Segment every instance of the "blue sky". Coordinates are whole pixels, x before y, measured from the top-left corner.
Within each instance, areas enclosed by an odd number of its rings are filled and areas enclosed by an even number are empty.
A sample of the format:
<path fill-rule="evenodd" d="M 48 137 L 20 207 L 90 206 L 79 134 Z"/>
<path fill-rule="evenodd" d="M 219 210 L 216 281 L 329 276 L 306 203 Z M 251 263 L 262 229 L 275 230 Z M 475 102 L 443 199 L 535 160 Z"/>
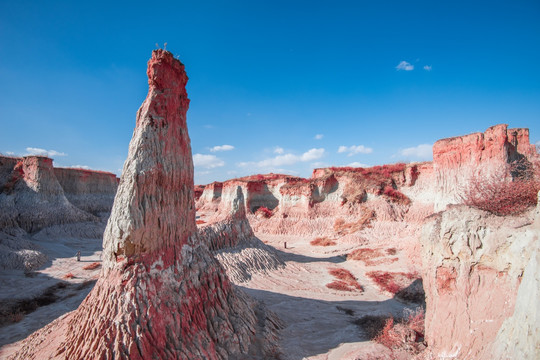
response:
<path fill-rule="evenodd" d="M 336 1 L 332 2 L 294 1 L 208 1 L 144 2 L 0 1 L 0 152 L 4 154 L 50 153 L 58 166 L 83 166 L 120 173 L 135 123 L 135 113 L 147 94 L 146 63 L 157 43 L 168 43 L 167 49 L 179 56 L 189 74 L 188 93 L 191 100 L 188 123 L 196 167 L 195 183 L 206 183 L 254 173 L 283 172 L 308 177 L 314 167 L 359 164 L 371 165 L 429 159 L 430 147 L 437 139 L 480 131 L 499 123 L 530 128 L 532 143 L 540 139 L 540 1 Z"/>

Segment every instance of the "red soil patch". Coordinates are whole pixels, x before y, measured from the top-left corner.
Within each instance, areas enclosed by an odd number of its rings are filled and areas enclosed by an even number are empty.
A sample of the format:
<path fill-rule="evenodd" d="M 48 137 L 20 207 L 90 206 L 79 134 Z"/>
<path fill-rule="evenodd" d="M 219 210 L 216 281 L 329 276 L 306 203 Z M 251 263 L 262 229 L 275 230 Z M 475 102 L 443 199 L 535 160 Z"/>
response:
<path fill-rule="evenodd" d="M 204 224 L 207 223 L 203 220 L 198 219 L 197 221 L 196 219 L 196 224 L 198 225 L 202 224 Z"/>
<path fill-rule="evenodd" d="M 101 266 L 101 264 L 97 262 L 96 262 L 89 264 L 83 267 L 84 270 L 93 270 Z"/>
<path fill-rule="evenodd" d="M 69 273 L 65 275 L 62 277 L 65 279 L 71 279 L 75 277 L 76 276 L 72 273 Z"/>
<path fill-rule="evenodd" d="M 311 245 L 316 246 L 332 246 L 336 245 L 336 242 L 332 240 L 325 237 L 318 237 L 316 238 L 310 242 Z"/>

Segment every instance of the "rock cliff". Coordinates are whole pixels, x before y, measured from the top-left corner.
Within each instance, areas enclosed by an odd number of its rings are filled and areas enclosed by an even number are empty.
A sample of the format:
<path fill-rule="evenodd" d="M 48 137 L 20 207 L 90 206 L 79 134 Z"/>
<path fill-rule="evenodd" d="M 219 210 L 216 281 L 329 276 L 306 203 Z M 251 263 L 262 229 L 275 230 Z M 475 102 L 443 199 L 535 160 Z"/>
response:
<path fill-rule="evenodd" d="M 502 217 L 464 206 L 452 206 L 447 210 L 433 216 L 424 228 L 422 239 L 423 279 L 426 296 L 426 337 L 429 353 L 436 358 L 475 359 L 486 359 L 534 358 L 532 349 L 539 346 L 536 299 L 531 303 L 531 296 L 539 291 L 536 258 L 540 232 L 540 227 L 534 223 L 534 214 L 530 211 L 522 216 Z M 518 348 L 530 357 L 515 357 Z M 515 321 L 520 321 L 519 327 Z"/>
<path fill-rule="evenodd" d="M 28 232 L 33 232 L 52 225 L 97 220 L 94 216 L 72 205 L 67 199 L 64 192 L 55 175 L 52 163 L 52 159 L 39 156 L 27 156 L 23 158 L 1 158 L 0 192 L 1 222 L 0 227 L 4 228 L 18 226 Z"/>
<path fill-rule="evenodd" d="M 508 129 L 508 125 L 501 124 L 489 128 L 483 133 L 474 133 L 469 135 L 439 140 L 433 145 L 433 166 L 436 178 L 435 187 L 435 204 L 436 210 L 442 210 L 448 204 L 460 203 L 460 195 L 471 180 L 473 176 L 487 177 L 492 175 L 503 176 L 509 172 L 509 164 L 519 162 L 526 164 L 538 161 L 538 155 L 534 145 L 529 144 L 529 129 Z"/>
<path fill-rule="evenodd" d="M 107 213 L 111 211 L 112 206 L 118 185 L 118 179 L 115 174 L 101 171 L 71 168 L 54 168 L 54 173 L 63 190 L 66 197 L 72 204 L 81 209 L 95 215 L 102 213 Z"/>
<path fill-rule="evenodd" d="M 79 308 L 30 336 L 23 347 L 13 358 L 49 358 L 188 359 L 269 358 L 268 352 L 272 345 L 269 318 L 244 294 L 234 287 L 196 232 L 192 157 L 186 122 L 186 113 L 189 102 L 185 88 L 187 80 L 183 65 L 169 52 L 155 49 L 148 64 L 149 93 L 138 112 L 136 125 L 109 221 L 104 236 L 103 269 L 95 287 Z"/>

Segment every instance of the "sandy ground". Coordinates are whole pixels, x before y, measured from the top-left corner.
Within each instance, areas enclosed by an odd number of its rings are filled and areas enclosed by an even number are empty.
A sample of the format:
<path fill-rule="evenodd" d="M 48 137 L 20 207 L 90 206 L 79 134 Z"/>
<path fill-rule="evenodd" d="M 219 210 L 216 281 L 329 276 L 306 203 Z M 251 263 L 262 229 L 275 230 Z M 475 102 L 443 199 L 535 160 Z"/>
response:
<path fill-rule="evenodd" d="M 283 236 L 256 234 L 261 240 L 277 249 L 286 264 L 285 268 L 262 274 L 257 274 L 250 281 L 240 285 L 246 292 L 264 303 L 281 318 L 285 326 L 281 333 L 281 344 L 284 360 L 311 359 L 358 359 L 360 354 L 377 353 L 385 350 L 367 339 L 362 329 L 351 322 L 355 319 L 367 315 L 377 315 L 400 314 L 408 307 L 415 307 L 393 299 L 390 294 L 385 294 L 365 275 L 366 271 L 382 269 L 389 271 L 410 271 L 409 265 L 401 259 L 389 265 L 366 267 L 362 261 L 346 261 L 344 255 L 349 251 L 351 246 L 346 244 L 329 247 L 311 246 L 308 239 L 290 236 Z M 335 280 L 328 270 L 334 268 L 343 268 L 350 271 L 364 288 L 363 292 L 357 291 L 349 292 L 329 289 L 325 285 Z M 288 248 L 283 248 L 286 240 Z"/>
<path fill-rule="evenodd" d="M 383 292 L 364 274 L 368 271 L 383 269 L 389 271 L 410 271 L 410 265 L 406 261 L 406 256 L 395 255 L 400 259 L 392 263 L 369 267 L 360 261 L 346 261 L 346 254 L 358 246 L 344 243 L 329 247 L 313 246 L 309 244 L 310 238 L 256 234 L 262 241 L 275 248 L 287 265 L 283 268 L 254 275 L 250 281 L 239 284 L 242 289 L 255 298 L 261 301 L 283 321 L 284 328 L 281 332 L 281 343 L 283 359 L 289 360 L 312 359 L 362 359 L 368 353 L 381 354 L 385 349 L 367 339 L 362 329 L 352 322 L 363 315 L 383 315 L 403 313 L 404 309 L 414 307 L 394 299 L 391 295 Z M 77 308 L 92 288 L 100 270 L 83 270 L 83 266 L 100 261 L 101 240 L 56 238 L 45 241 L 36 241 L 51 260 L 41 269 L 28 276 L 21 271 L 1 272 L 0 277 L 1 299 L 32 297 L 61 282 L 67 282 L 69 286 L 56 290 L 57 301 L 28 314 L 19 322 L 0 328 L 0 360 L 17 349 L 17 342 L 58 317 Z M 350 271 L 363 287 L 364 291 L 341 291 L 329 289 L 325 285 L 336 279 L 328 271 L 334 268 L 343 268 Z M 81 262 L 77 262 L 74 256 L 78 249 L 82 252 Z M 69 280 L 64 277 L 70 272 L 75 276 Z"/>
<path fill-rule="evenodd" d="M 54 287 L 61 283 L 66 283 L 53 292 L 59 299 L 48 305 L 39 307 L 34 311 L 26 315 L 18 322 L 0 328 L 0 359 L 4 359 L 17 348 L 17 341 L 21 340 L 65 313 L 75 310 L 88 294 L 92 288 L 98 276 L 101 266 L 93 270 L 84 270 L 83 267 L 94 262 L 100 262 L 102 243 L 100 239 L 55 238 L 56 239 L 38 240 L 33 241 L 48 257 L 49 261 L 39 270 L 26 274 L 22 271 L 1 271 L 0 276 L 0 301 L 15 299 L 19 300 L 28 299 L 41 295 L 50 287 Z M 80 249 L 81 253 L 81 262 L 77 261 L 75 255 Z M 72 278 L 65 277 L 69 273 L 73 274 Z"/>

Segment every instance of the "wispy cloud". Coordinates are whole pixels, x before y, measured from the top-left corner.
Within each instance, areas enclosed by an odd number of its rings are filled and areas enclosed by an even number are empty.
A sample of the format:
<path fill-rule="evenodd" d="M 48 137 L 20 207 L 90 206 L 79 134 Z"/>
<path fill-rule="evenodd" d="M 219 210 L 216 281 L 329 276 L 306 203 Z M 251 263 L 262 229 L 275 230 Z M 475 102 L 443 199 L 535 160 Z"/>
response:
<path fill-rule="evenodd" d="M 432 158 L 432 144 L 420 144 L 420 145 L 413 147 L 406 148 L 399 151 L 398 156 L 405 157 L 403 158 L 409 159 L 428 160 Z"/>
<path fill-rule="evenodd" d="M 422 68 L 427 71 L 431 71 L 432 70 L 432 66 L 430 65 L 426 65 Z"/>
<path fill-rule="evenodd" d="M 279 147 L 274 148 L 273 152 L 276 154 L 283 154 L 285 152 L 283 148 L 278 146 Z"/>
<path fill-rule="evenodd" d="M 216 152 L 229 151 L 234 149 L 235 147 L 231 145 L 228 145 L 224 144 L 226 145 L 215 146 L 210 149 L 211 152 Z"/>
<path fill-rule="evenodd" d="M 60 156 L 67 156 L 67 154 L 62 152 L 59 152 L 55 150 L 47 150 L 38 148 L 28 147 L 26 148 L 27 154 L 28 155 L 34 155 L 51 157 Z"/>
<path fill-rule="evenodd" d="M 69 168 L 73 168 L 80 169 L 90 170 L 90 167 L 85 165 L 74 165 L 70 166 L 66 166 Z"/>
<path fill-rule="evenodd" d="M 372 153 L 374 149 L 367 147 L 363 145 L 353 145 L 348 147 L 346 146 L 340 146 L 338 149 L 338 153 L 348 153 L 348 156 L 352 156 L 359 153 L 366 154 Z"/>
<path fill-rule="evenodd" d="M 369 167 L 371 166 L 358 162 L 351 162 L 353 163 L 347 164 L 347 166 L 352 167 L 360 167 L 364 168 Z"/>
<path fill-rule="evenodd" d="M 314 139 L 319 140 L 323 139 L 324 135 L 322 134 L 316 134 L 314 137 Z"/>
<path fill-rule="evenodd" d="M 225 162 L 214 155 L 198 154 L 194 154 L 193 157 L 194 166 L 209 169 L 225 166 Z"/>
<path fill-rule="evenodd" d="M 295 164 L 299 162 L 306 162 L 315 160 L 321 158 L 325 152 L 325 148 L 314 148 L 305 152 L 301 155 L 296 155 L 291 153 L 283 154 L 267 159 L 257 162 L 244 162 L 238 163 L 238 167 L 244 167 L 255 166 L 261 168 L 275 168 L 283 166 L 287 166 Z"/>
<path fill-rule="evenodd" d="M 397 70 L 400 71 L 398 70 L 410 71 L 414 70 L 414 65 L 413 65 L 406 61 L 401 61 L 396 67 Z"/>

